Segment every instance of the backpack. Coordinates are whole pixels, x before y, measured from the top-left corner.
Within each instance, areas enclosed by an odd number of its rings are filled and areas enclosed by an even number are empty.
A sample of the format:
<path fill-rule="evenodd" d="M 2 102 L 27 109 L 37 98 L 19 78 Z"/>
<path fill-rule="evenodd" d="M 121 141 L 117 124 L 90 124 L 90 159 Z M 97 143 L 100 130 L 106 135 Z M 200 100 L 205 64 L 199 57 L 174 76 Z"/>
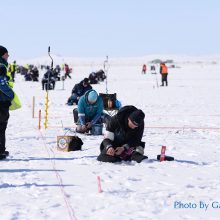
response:
<path fill-rule="evenodd" d="M 80 138 L 77 136 L 73 136 L 69 144 L 69 151 L 76 151 L 81 150 L 83 143 L 81 139 L 82 138 Z"/>

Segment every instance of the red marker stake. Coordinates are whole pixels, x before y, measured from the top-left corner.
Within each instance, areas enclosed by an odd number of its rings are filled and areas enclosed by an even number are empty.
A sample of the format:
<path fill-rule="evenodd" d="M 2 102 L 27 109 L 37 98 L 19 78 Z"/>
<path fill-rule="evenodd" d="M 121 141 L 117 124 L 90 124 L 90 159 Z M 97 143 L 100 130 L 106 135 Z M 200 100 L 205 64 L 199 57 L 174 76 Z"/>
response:
<path fill-rule="evenodd" d="M 40 131 L 41 127 L 41 110 L 39 110 L 39 114 L 38 123 L 38 128 Z"/>
<path fill-rule="evenodd" d="M 161 150 L 160 161 L 161 162 L 165 160 L 165 156 L 166 146 L 162 146 Z"/>
<path fill-rule="evenodd" d="M 99 193 L 103 192 L 102 191 L 101 187 L 101 183 L 100 176 L 97 176 L 98 190 Z"/>

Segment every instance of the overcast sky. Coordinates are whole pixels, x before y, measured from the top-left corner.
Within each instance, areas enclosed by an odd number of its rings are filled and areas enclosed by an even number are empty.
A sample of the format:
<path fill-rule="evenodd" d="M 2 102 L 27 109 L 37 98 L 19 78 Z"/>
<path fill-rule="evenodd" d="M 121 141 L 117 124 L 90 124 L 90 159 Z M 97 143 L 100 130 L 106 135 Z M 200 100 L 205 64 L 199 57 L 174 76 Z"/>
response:
<path fill-rule="evenodd" d="M 0 31 L 0 45 L 4 45 L 8 48 L 11 59 L 24 58 L 31 58 L 46 55 L 48 46 L 51 46 L 51 52 L 65 57 L 69 56 L 80 57 L 104 57 L 107 55 L 111 57 L 127 57 L 142 56 L 150 54 L 178 54 L 195 55 L 220 54 L 220 31 L 219 27 L 220 19 L 220 0 L 119 0 L 30 0 L 5 0 L 0 3 L 1 14 Z"/>

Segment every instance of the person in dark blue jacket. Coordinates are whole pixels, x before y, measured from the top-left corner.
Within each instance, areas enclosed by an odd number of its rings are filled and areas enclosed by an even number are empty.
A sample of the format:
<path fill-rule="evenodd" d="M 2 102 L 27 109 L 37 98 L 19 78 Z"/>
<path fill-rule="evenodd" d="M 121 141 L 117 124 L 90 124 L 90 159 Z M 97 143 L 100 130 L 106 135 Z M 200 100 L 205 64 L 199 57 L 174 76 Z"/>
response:
<path fill-rule="evenodd" d="M 80 82 L 81 83 L 75 84 L 75 85 L 72 90 L 72 94 L 69 98 L 67 102 L 68 105 L 73 105 L 75 102 L 76 106 L 78 103 L 78 99 L 79 101 L 80 97 L 84 95 L 87 91 L 92 89 L 92 87 L 89 83 L 89 79 L 87 78 L 83 78 L 85 79 Z"/>
<path fill-rule="evenodd" d="M 73 110 L 74 118 L 74 122 L 78 124 L 77 128 L 77 132 L 83 133 L 87 132 L 91 129 L 93 125 L 97 124 L 101 124 L 103 121 L 108 120 L 108 115 L 103 113 L 104 107 L 102 98 L 99 96 L 95 90 L 89 90 L 79 99 L 78 106 L 78 110 L 77 108 Z"/>
<path fill-rule="evenodd" d="M 48 67 L 47 66 L 47 71 L 44 75 L 42 79 L 42 90 L 46 89 L 45 90 L 55 89 L 55 83 L 56 81 L 52 70 Z"/>
<path fill-rule="evenodd" d="M 2 46 L 0 46 L 0 159 L 4 159 L 10 153 L 6 150 L 5 146 L 6 138 L 5 132 L 7 127 L 9 116 L 9 108 L 14 97 L 14 93 L 12 89 L 10 88 L 8 84 L 7 69 L 8 64 L 7 60 L 9 56 L 6 48 Z"/>

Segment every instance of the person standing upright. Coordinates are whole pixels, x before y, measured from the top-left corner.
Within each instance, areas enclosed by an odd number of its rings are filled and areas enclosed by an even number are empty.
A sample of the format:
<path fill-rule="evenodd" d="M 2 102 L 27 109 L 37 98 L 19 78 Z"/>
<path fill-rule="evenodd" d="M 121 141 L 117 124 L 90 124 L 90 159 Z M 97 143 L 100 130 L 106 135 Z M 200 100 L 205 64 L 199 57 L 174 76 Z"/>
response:
<path fill-rule="evenodd" d="M 16 61 L 12 61 L 14 62 L 10 64 L 10 71 L 13 83 L 15 80 L 15 74 L 17 66 L 16 65 Z"/>
<path fill-rule="evenodd" d="M 8 80 L 10 79 L 7 75 L 7 69 L 8 63 L 7 61 L 9 56 L 8 52 L 6 48 L 2 46 L 0 46 L 0 159 L 2 159 L 6 158 L 9 154 L 9 153 L 6 149 L 5 145 L 6 141 L 6 134 L 5 134 L 8 122 L 9 116 L 9 108 L 14 97 L 14 93 L 10 86 Z"/>
<path fill-rule="evenodd" d="M 70 69 L 68 64 L 64 64 L 65 78 L 65 80 L 68 76 L 71 80 L 70 72 L 71 74 L 71 69 Z"/>
<path fill-rule="evenodd" d="M 144 64 L 142 68 L 142 74 L 146 74 L 147 68 L 146 64 Z"/>
<path fill-rule="evenodd" d="M 161 86 L 164 86 L 164 81 L 166 84 L 167 87 L 168 85 L 167 77 L 168 75 L 168 69 L 166 65 L 164 64 L 166 63 L 161 63 L 160 66 L 160 73 L 162 77 L 162 82 Z"/>

